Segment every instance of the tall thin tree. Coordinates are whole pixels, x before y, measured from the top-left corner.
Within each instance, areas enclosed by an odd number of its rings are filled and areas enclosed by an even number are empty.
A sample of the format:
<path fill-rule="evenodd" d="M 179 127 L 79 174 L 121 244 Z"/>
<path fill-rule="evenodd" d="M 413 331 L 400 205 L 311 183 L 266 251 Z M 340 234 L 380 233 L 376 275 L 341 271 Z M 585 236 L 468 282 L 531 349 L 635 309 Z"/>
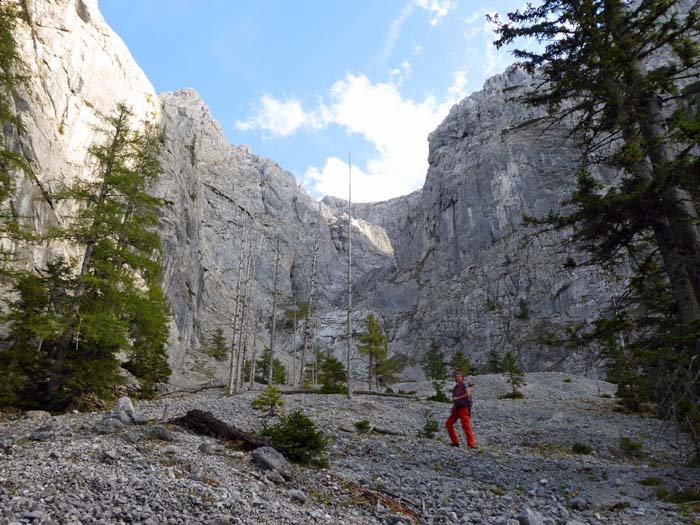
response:
<path fill-rule="evenodd" d="M 303 380 L 310 335 L 310 318 L 313 305 L 316 281 L 316 269 L 319 246 L 318 234 L 317 232 L 315 242 L 313 260 L 312 258 L 311 281 L 308 302 L 305 312 L 304 327 L 304 336 L 303 347 L 300 365 L 300 369 L 301 369 L 299 382 L 303 384 Z"/>
<path fill-rule="evenodd" d="M 348 184 L 348 260 L 347 283 L 347 359 L 346 363 L 347 371 L 347 395 L 349 400 L 353 400 L 352 384 L 351 386 L 352 368 L 351 363 L 353 342 L 352 331 L 352 227 L 351 198 L 351 153 L 349 149 L 348 156 L 349 175 Z"/>
<path fill-rule="evenodd" d="M 229 373 L 227 389 L 228 394 L 231 395 L 234 391 L 235 367 L 236 346 L 238 327 L 238 320 L 240 301 L 240 297 L 241 281 L 243 273 L 246 240 L 244 237 L 241 241 L 237 279 L 236 289 L 236 293 L 234 301 L 234 309 L 232 321 L 232 331 L 229 366 Z"/>
<path fill-rule="evenodd" d="M 276 255 L 275 268 L 274 283 L 273 298 L 271 323 L 269 360 L 268 373 L 268 385 L 272 385 L 273 379 L 274 360 L 276 331 L 277 302 L 278 296 L 280 254 L 281 241 L 278 235 L 276 246 Z"/>

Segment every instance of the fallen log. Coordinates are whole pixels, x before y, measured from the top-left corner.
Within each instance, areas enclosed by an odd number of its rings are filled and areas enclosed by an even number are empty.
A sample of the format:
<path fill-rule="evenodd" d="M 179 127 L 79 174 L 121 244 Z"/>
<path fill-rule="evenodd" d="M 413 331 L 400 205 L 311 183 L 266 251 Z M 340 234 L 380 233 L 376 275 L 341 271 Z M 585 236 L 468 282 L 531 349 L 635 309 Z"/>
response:
<path fill-rule="evenodd" d="M 414 395 L 391 393 L 368 391 L 354 391 L 353 393 L 357 395 L 361 395 L 385 397 L 389 397 L 413 400 L 419 399 Z M 284 390 L 280 392 L 283 395 L 310 394 L 329 395 L 317 389 L 294 389 L 292 390 Z"/>
<path fill-rule="evenodd" d="M 222 421 L 215 417 L 209 412 L 195 409 L 190 411 L 185 415 L 168 421 L 168 423 L 185 428 L 199 434 L 226 440 L 231 441 L 241 442 L 243 450 L 249 451 L 270 444 L 251 436 Z"/>

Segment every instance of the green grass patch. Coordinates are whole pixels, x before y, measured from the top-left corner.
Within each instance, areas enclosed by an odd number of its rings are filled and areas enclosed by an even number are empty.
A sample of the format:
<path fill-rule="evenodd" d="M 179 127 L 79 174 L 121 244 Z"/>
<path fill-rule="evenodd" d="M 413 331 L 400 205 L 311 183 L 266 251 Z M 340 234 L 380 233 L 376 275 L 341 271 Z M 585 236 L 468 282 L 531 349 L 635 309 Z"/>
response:
<path fill-rule="evenodd" d="M 591 454 L 592 450 L 591 447 L 584 443 L 577 442 L 572 445 L 571 449 L 572 453 L 577 454 L 585 454 L 583 455 Z"/>
<path fill-rule="evenodd" d="M 630 457 L 639 458 L 644 455 L 643 450 L 643 444 L 635 441 L 630 438 L 624 436 L 620 438 L 619 443 L 619 447 L 622 453 L 626 456 Z"/>
<path fill-rule="evenodd" d="M 662 480 L 658 477 L 650 477 L 638 481 L 638 483 L 644 486 L 652 486 L 656 487 L 661 485 Z"/>

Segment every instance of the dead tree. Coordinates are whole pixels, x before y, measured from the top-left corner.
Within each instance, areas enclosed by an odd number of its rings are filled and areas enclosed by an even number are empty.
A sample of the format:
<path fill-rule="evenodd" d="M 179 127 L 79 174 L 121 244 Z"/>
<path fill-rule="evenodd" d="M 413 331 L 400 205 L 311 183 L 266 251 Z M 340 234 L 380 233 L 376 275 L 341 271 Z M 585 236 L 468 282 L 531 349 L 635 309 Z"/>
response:
<path fill-rule="evenodd" d="M 273 375 L 273 371 L 275 348 L 276 326 L 276 313 L 279 279 L 280 247 L 280 237 L 278 236 L 277 241 L 275 270 L 272 312 L 270 341 L 270 350 L 268 372 L 268 385 L 272 385 Z"/>
<path fill-rule="evenodd" d="M 241 242 L 236 289 L 236 293 L 234 301 L 234 312 L 232 322 L 233 327 L 232 334 L 230 356 L 227 392 L 230 396 L 234 391 L 234 380 L 235 366 L 236 344 L 240 298 L 240 287 L 243 270 L 245 247 L 245 239 Z"/>
<path fill-rule="evenodd" d="M 347 395 L 349 400 L 353 399 L 351 380 L 352 375 L 351 356 L 353 343 L 352 334 L 352 225 L 351 202 L 351 157 L 349 151 L 349 169 L 348 202 L 348 260 L 347 283 L 347 388 Z"/>
<path fill-rule="evenodd" d="M 249 292 L 253 254 L 253 240 L 250 236 L 248 246 L 248 253 L 246 259 L 245 281 L 243 287 L 243 292 L 241 308 L 241 319 L 238 332 L 238 339 L 235 368 L 234 389 L 237 393 L 240 389 L 240 374 L 243 343 L 243 338 L 246 331 L 247 319 L 249 300 Z"/>
<path fill-rule="evenodd" d="M 300 370 L 299 387 L 303 383 L 304 371 L 306 363 L 306 358 L 308 347 L 310 332 L 310 317 L 313 304 L 316 281 L 316 270 L 317 258 L 319 247 L 318 234 L 317 232 L 312 263 L 311 278 L 310 292 L 304 320 L 304 338 L 303 347 L 300 365 Z"/>
<path fill-rule="evenodd" d="M 255 327 L 253 333 L 251 362 L 249 378 L 249 389 L 252 390 L 254 385 L 256 362 L 257 355 L 256 354 L 256 344 L 257 340 L 256 337 L 259 330 L 260 316 L 256 310 L 255 319 Z"/>

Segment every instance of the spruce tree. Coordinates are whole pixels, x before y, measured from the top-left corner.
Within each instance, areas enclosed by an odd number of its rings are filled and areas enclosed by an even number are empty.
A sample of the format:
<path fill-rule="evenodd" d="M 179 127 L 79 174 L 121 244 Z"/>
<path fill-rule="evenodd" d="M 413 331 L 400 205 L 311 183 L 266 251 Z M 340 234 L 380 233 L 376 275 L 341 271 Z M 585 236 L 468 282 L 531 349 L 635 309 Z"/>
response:
<path fill-rule="evenodd" d="M 504 397 L 515 399 L 518 398 L 522 398 L 523 396 L 519 389 L 525 384 L 524 375 L 517 362 L 511 352 L 506 352 L 501 363 L 501 368 L 508 384 L 511 386 L 511 392 L 503 396 Z"/>
<path fill-rule="evenodd" d="M 346 393 L 345 383 L 347 380 L 347 373 L 343 363 L 333 356 L 329 355 L 327 356 L 321 356 L 321 360 L 319 376 L 319 380 L 321 384 L 321 391 L 324 393 Z"/>
<path fill-rule="evenodd" d="M 204 352 L 218 361 L 225 361 L 228 354 L 228 349 L 226 340 L 223 333 L 223 329 L 219 327 L 212 332 L 205 344 Z"/>
<path fill-rule="evenodd" d="M 700 254 L 699 172 L 700 120 L 700 5 L 668 0 L 642 0 L 632 3 L 621 0 L 591 1 L 547 0 L 508 15 L 507 23 L 498 23 L 499 47 L 523 38 L 546 42 L 543 50 L 515 50 L 515 54 L 536 78 L 536 85 L 522 96 L 526 103 L 547 108 L 547 124 L 570 129 L 568 139 L 583 148 L 581 163 L 568 210 L 534 222 L 574 228 L 576 238 L 594 255 L 593 260 L 614 269 L 629 268 L 634 272 L 627 291 L 610 318 L 598 320 L 591 334 L 575 334 L 580 342 L 629 338 L 627 352 L 632 354 L 643 383 L 635 387 L 652 393 L 660 407 L 672 407 L 673 416 L 690 430 L 700 455 L 700 387 L 695 379 L 700 371 Z M 595 175 L 603 165 L 617 171 L 614 184 L 603 184 Z"/>
<path fill-rule="evenodd" d="M 138 132 L 131 130 L 131 112 L 121 103 L 113 116 L 106 118 L 106 141 L 90 148 L 96 170 L 89 180 L 79 179 L 51 195 L 54 201 L 71 201 L 75 216 L 63 217 L 63 226 L 51 231 L 51 239 L 77 245 L 82 251 L 82 260 L 77 268 L 68 267 L 64 261 L 58 259 L 38 276 L 21 281 L 16 288 L 20 299 L 12 308 L 9 326 L 10 340 L 5 353 L 38 352 L 43 366 L 24 376 L 24 401 L 26 405 L 62 409 L 71 404 L 78 407 L 85 396 L 110 397 L 119 379 L 120 354 L 125 354 L 130 358 L 124 365 L 142 381 L 142 394 L 152 396 L 154 383 L 166 380 L 170 373 L 165 348 L 168 336 L 169 309 L 160 285 L 160 242 L 157 230 L 160 200 L 149 195 L 147 191 L 160 173 L 157 155 L 161 140 L 158 129 L 148 126 Z M 42 303 L 36 296 L 40 291 L 46 296 Z"/>
<path fill-rule="evenodd" d="M 470 361 L 464 354 L 462 351 L 456 351 L 450 362 L 450 366 L 453 371 L 460 371 L 466 376 L 472 374 L 472 365 Z"/>
<path fill-rule="evenodd" d="M 423 364 L 423 368 L 427 377 L 433 380 L 444 380 L 447 374 L 447 366 L 436 342 L 433 339 L 429 350 L 424 359 Z"/>
<path fill-rule="evenodd" d="M 383 362 L 387 359 L 388 349 L 388 336 L 382 331 L 378 318 L 372 314 L 368 314 L 365 320 L 366 328 L 367 332 L 360 336 L 358 350 L 360 353 L 368 356 L 368 390 L 372 390 L 372 378 L 374 375 L 376 384 L 377 368 L 378 364 Z"/>
<path fill-rule="evenodd" d="M 14 196 L 15 190 L 14 180 L 18 172 L 30 173 L 30 169 L 18 149 L 17 135 L 22 128 L 22 124 L 15 110 L 15 102 L 20 88 L 26 85 L 26 70 L 19 54 L 14 33 L 17 22 L 22 16 L 21 7 L 11 2 L 0 2 L 0 127 L 2 131 L 0 138 L 0 277 L 11 277 L 15 273 L 9 264 L 15 260 L 8 242 L 20 242 L 28 240 L 31 236 L 9 205 L 9 200 Z"/>
<path fill-rule="evenodd" d="M 489 352 L 487 357 L 486 372 L 489 373 L 499 373 L 502 371 L 501 367 L 501 363 L 502 359 L 493 347 Z"/>

